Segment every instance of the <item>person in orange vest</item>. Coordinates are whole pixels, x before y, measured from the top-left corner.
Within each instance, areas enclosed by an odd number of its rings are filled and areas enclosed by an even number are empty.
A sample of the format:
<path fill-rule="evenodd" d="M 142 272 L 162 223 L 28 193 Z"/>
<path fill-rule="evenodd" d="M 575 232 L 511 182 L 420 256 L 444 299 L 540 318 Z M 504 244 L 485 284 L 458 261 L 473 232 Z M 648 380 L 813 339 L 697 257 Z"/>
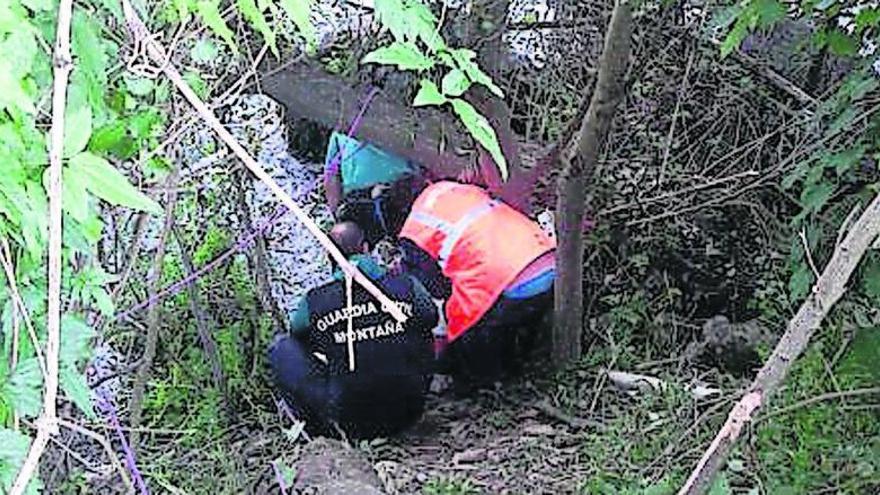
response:
<path fill-rule="evenodd" d="M 419 194 L 399 233 L 400 247 L 404 255 L 403 263 L 406 270 L 421 281 L 434 298 L 445 299 L 446 345 L 440 360 L 448 366 L 459 390 L 488 385 L 496 381 L 507 371 L 514 371 L 522 350 L 528 350 L 537 324 L 552 306 L 556 243 L 537 223 L 507 204 L 492 197 L 484 187 L 450 181 L 440 181 L 430 185 Z"/>

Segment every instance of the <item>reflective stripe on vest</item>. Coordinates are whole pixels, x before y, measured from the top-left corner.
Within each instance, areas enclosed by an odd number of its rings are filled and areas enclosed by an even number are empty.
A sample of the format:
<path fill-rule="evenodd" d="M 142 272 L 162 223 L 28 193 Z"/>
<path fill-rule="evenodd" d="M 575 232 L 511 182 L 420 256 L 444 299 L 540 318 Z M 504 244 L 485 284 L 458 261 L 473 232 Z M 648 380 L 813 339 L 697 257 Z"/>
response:
<path fill-rule="evenodd" d="M 422 224 L 435 229 L 441 231 L 445 236 L 438 254 L 438 262 L 441 268 L 445 270 L 448 259 L 454 247 L 469 227 L 499 204 L 497 200 L 492 200 L 476 206 L 466 212 L 457 222 L 452 223 L 434 216 L 430 214 L 419 211 L 413 212 L 412 218 Z"/>

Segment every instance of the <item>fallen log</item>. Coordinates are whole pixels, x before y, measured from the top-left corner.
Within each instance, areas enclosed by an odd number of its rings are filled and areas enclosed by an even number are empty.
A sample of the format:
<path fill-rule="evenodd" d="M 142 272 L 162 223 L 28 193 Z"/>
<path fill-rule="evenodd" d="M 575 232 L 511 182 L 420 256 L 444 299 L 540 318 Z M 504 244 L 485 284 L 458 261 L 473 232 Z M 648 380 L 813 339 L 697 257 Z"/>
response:
<path fill-rule="evenodd" d="M 473 141 L 461 129 L 458 122 L 450 115 L 436 109 L 414 108 L 401 103 L 401 95 L 389 95 L 380 90 L 367 109 L 354 136 L 429 168 L 436 178 L 453 178 L 474 161 Z M 358 113 L 368 90 L 366 85 L 352 85 L 341 78 L 304 63 L 262 68 L 261 85 L 264 92 L 284 106 L 289 120 L 305 119 L 336 129 L 342 129 L 347 119 Z"/>

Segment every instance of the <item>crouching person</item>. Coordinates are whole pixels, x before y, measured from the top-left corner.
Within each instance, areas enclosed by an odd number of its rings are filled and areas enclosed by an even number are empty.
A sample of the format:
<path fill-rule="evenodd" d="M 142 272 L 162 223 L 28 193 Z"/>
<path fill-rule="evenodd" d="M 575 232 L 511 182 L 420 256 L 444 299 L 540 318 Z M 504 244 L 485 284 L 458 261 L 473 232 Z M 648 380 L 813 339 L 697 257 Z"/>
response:
<path fill-rule="evenodd" d="M 348 259 L 400 306 L 408 319 L 404 324 L 382 310 L 380 303 L 356 283 L 352 284 L 352 333 L 348 332 L 347 292 L 343 272 L 338 268 L 332 282 L 309 291 L 291 317 L 292 334 L 277 336 L 269 350 L 269 361 L 276 385 L 296 412 L 306 421 L 307 427 L 312 433 L 331 435 L 337 432 L 337 427 L 350 438 L 367 438 L 392 435 L 413 423 L 421 416 L 432 370 L 431 330 L 437 323 L 437 310 L 426 290 L 416 279 L 407 275 L 391 275 L 366 255 L 367 247 L 362 230 L 355 223 L 343 222 L 332 228 L 331 237 Z"/>

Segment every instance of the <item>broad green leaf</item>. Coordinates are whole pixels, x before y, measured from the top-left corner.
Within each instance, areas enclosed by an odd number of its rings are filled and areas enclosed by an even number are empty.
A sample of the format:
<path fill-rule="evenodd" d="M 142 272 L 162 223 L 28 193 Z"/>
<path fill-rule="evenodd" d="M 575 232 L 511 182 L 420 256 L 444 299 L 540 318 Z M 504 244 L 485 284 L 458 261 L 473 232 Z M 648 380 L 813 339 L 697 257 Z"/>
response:
<path fill-rule="evenodd" d="M 21 80 L 14 76 L 14 67 L 10 57 L 0 57 L 0 111 L 4 108 L 11 109 L 16 108 L 26 113 L 31 114 L 36 112 L 33 100 L 25 91 L 22 85 Z"/>
<path fill-rule="evenodd" d="M 157 203 L 132 186 L 126 177 L 103 158 L 99 157 L 88 152 L 84 152 L 77 155 L 70 160 L 70 168 L 72 172 L 82 174 L 88 188 L 91 193 L 109 203 L 155 214 L 161 214 L 162 210 Z"/>
<path fill-rule="evenodd" d="M 106 317 L 112 316 L 115 308 L 115 306 L 107 291 L 102 287 L 96 287 L 92 289 L 91 294 L 96 306 L 102 315 Z"/>
<path fill-rule="evenodd" d="M 76 174 L 71 173 L 68 167 L 64 167 L 62 174 L 63 194 L 63 201 L 62 203 L 64 211 L 71 215 L 77 222 L 84 222 L 87 218 L 89 214 L 89 210 L 88 195 L 85 182 L 81 176 Z"/>
<path fill-rule="evenodd" d="M 65 116 L 63 151 L 63 156 L 66 158 L 73 156 L 85 149 L 91 136 L 92 128 L 92 112 L 91 107 L 88 102 L 85 89 L 72 83 L 69 87 Z"/>
<path fill-rule="evenodd" d="M 865 150 L 865 146 L 855 146 L 842 152 L 828 156 L 823 158 L 823 163 L 826 167 L 833 168 L 838 176 L 843 174 L 857 166 L 864 155 Z"/>
<path fill-rule="evenodd" d="M 467 77 L 464 72 L 458 69 L 453 69 L 444 76 L 441 85 L 443 94 L 448 96 L 457 97 L 465 93 L 472 83 Z"/>
<path fill-rule="evenodd" d="M 856 77 L 848 81 L 845 85 L 851 101 L 856 101 L 861 99 L 866 95 L 874 91 L 880 84 L 872 75 L 864 78 Z"/>
<path fill-rule="evenodd" d="M 74 368 L 70 366 L 61 366 L 59 372 L 59 381 L 61 388 L 69 399 L 90 419 L 96 419 L 97 417 L 92 406 L 92 393 L 87 384 L 85 377 Z"/>
<path fill-rule="evenodd" d="M 395 42 L 390 45 L 379 48 L 367 54 L 362 58 L 361 63 L 373 63 L 391 65 L 396 65 L 399 70 L 411 70 L 422 71 L 432 68 L 434 64 L 433 60 L 423 55 L 416 45 L 412 43 L 407 43 Z"/>
<path fill-rule="evenodd" d="M 0 428 L 0 444 L 4 448 L 0 448 L 0 492 L 5 493 L 10 493 L 16 476 L 27 455 L 31 442 L 31 438 L 21 432 L 5 428 Z M 35 493 L 37 488 L 37 484 L 33 483 L 26 488 L 26 494 Z"/>
<path fill-rule="evenodd" d="M 42 401 L 42 388 L 43 382 L 41 369 L 35 356 L 20 361 L 5 385 L 5 394 L 9 399 L 15 410 L 24 417 L 36 417 L 40 412 Z"/>
<path fill-rule="evenodd" d="M 313 0 L 281 0 L 281 6 L 296 26 L 299 32 L 305 40 L 307 45 L 307 49 L 310 53 L 317 49 L 318 43 L 314 26 L 311 21 L 310 14 Z"/>
<path fill-rule="evenodd" d="M 151 107 L 144 110 L 139 111 L 127 119 L 129 123 L 127 127 L 133 138 L 137 140 L 142 140 L 151 137 L 156 127 L 162 123 L 162 114 L 155 108 Z"/>
<path fill-rule="evenodd" d="M 125 121 L 116 120 L 111 123 L 99 128 L 94 131 L 88 146 L 89 150 L 97 154 L 111 154 L 123 160 L 131 158 L 137 151 L 137 146 L 132 138 L 126 131 L 127 126 Z"/>
<path fill-rule="evenodd" d="M 834 186 L 826 182 L 822 182 L 809 186 L 803 190 L 800 197 L 803 208 L 808 211 L 818 212 L 823 208 L 835 190 Z"/>
<path fill-rule="evenodd" d="M 62 316 L 61 325 L 61 344 L 59 357 L 61 363 L 76 368 L 79 361 L 90 358 L 91 351 L 90 340 L 94 337 L 95 333 L 93 329 L 84 321 L 80 317 L 67 313 Z"/>
<path fill-rule="evenodd" d="M 422 79 L 420 82 L 420 88 L 413 102 L 413 106 L 419 107 L 417 106 L 441 105 L 447 102 L 446 97 L 441 94 L 435 83 L 427 79 Z"/>
<path fill-rule="evenodd" d="M 809 293 L 811 287 L 815 279 L 811 270 L 804 261 L 801 263 L 794 272 L 791 277 L 788 284 L 790 299 L 792 302 L 800 300 Z"/>
<path fill-rule="evenodd" d="M 411 41 L 413 37 L 410 25 L 407 18 L 404 3 L 400 0 L 375 0 L 374 5 L 375 11 L 379 20 L 383 26 L 389 30 L 396 41 L 401 43 Z"/>
<path fill-rule="evenodd" d="M 76 60 L 76 67 L 72 83 L 81 78 L 87 91 L 89 103 L 95 116 L 100 118 L 103 114 L 105 104 L 104 99 L 108 82 L 108 43 L 101 35 L 101 27 L 96 16 L 85 15 L 79 8 L 74 15 L 72 26 L 72 47 Z"/>
<path fill-rule="evenodd" d="M 834 55 L 845 57 L 851 57 L 856 55 L 858 51 L 858 43 L 852 37 L 837 29 L 834 29 L 827 33 L 826 42 L 829 49 Z"/>
<path fill-rule="evenodd" d="M 31 181 L 26 184 L 26 199 L 29 212 L 22 220 L 22 231 L 27 243 L 27 247 L 32 258 L 36 260 L 42 258 L 43 248 L 46 242 L 48 233 L 48 200 L 46 196 L 45 189 L 35 182 Z"/>
<path fill-rule="evenodd" d="M 274 55 L 278 57 L 278 51 L 276 43 L 276 35 L 266 20 L 262 12 L 257 6 L 255 0 L 237 0 L 237 5 L 239 9 L 252 26 L 262 35 Z"/>
<path fill-rule="evenodd" d="M 13 77 L 21 79 L 30 73 L 35 56 L 38 52 L 38 48 L 34 33 L 31 29 L 17 29 L 9 34 L 6 38 L 0 45 L 0 53 L 9 54 L 15 54 L 9 61 Z"/>
<path fill-rule="evenodd" d="M 428 6 L 418 0 L 410 0 L 407 5 L 406 14 L 408 21 L 411 26 L 411 30 L 415 35 L 419 39 L 427 46 L 430 52 L 434 53 L 446 48 L 445 42 L 439 32 L 436 19 Z"/>
<path fill-rule="evenodd" d="M 130 94 L 143 97 L 148 95 L 153 91 L 154 85 L 153 80 L 145 77 L 124 77 L 124 80 L 126 88 Z"/>
<path fill-rule="evenodd" d="M 194 45 L 190 52 L 190 56 L 195 62 L 205 64 L 212 62 L 217 58 L 219 51 L 215 44 L 210 39 L 204 38 L 200 38 Z"/>
<path fill-rule="evenodd" d="M 508 173 L 506 161 L 494 130 L 491 126 L 486 118 L 482 115 L 471 105 L 467 102 L 461 99 L 450 100 L 454 110 L 472 136 L 489 152 L 500 171 L 502 178 L 506 180 Z"/>
<path fill-rule="evenodd" d="M 840 362 L 839 376 L 849 382 L 855 387 L 862 386 L 876 386 L 880 377 L 880 367 L 878 363 L 880 359 L 880 327 L 869 326 L 857 329 L 845 358 Z"/>
<path fill-rule="evenodd" d="M 480 84 L 488 88 L 495 95 L 502 98 L 504 97 L 503 91 L 496 85 L 488 75 L 484 73 L 475 60 L 476 53 L 468 49 L 457 49 L 452 51 L 452 55 L 456 62 L 459 68 L 465 72 L 469 79 L 475 83 Z"/>
<path fill-rule="evenodd" d="M 216 34 L 222 38 L 231 49 L 236 56 L 238 53 L 238 49 L 235 43 L 233 33 L 222 17 L 219 8 L 220 3 L 219 0 L 198 0 L 196 5 L 199 15 L 205 24 Z"/>
<path fill-rule="evenodd" d="M 752 7 L 757 19 L 756 27 L 762 29 L 770 28 L 780 20 L 784 18 L 786 13 L 786 8 L 782 3 L 777 0 L 753 0 Z"/>

